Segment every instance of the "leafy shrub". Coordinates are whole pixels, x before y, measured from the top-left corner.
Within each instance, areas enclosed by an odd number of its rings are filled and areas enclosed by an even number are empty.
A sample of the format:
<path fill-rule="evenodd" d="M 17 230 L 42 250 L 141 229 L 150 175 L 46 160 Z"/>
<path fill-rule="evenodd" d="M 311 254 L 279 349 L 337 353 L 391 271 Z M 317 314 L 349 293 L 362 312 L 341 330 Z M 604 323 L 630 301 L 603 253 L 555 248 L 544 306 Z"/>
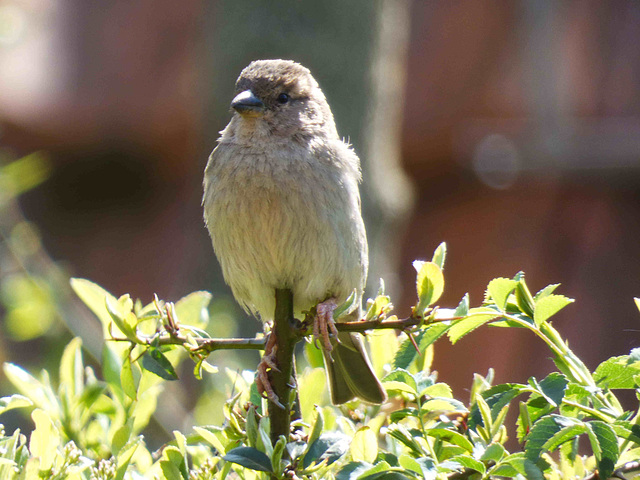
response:
<path fill-rule="evenodd" d="M 233 341 L 209 338 L 204 329 L 208 318 L 209 293 L 197 291 L 173 304 L 157 300 L 145 306 L 126 295 L 116 298 L 88 280 L 72 280 L 73 289 L 101 321 L 106 340 L 100 376 L 83 363 L 81 339 L 76 338 L 66 346 L 55 383 L 45 370 L 34 376 L 15 364 L 4 364 L 4 372 L 18 393 L 0 399 L 0 413 L 17 408 L 30 411 L 35 427 L 29 438 L 18 430 L 10 434 L 0 429 L 0 479 L 119 479 L 164 478 L 172 480 L 294 478 L 353 480 L 357 479 L 604 478 L 632 478 L 640 468 L 640 417 L 637 411 L 624 411 L 613 390 L 640 387 L 640 350 L 606 360 L 591 373 L 552 326 L 551 317 L 574 300 L 555 293 L 557 285 L 551 285 L 532 296 L 522 274 L 490 281 L 482 305 L 471 308 L 467 295 L 453 311 L 434 307 L 443 290 L 445 247 L 440 245 L 431 262 L 416 262 L 418 299 L 409 318 L 400 320 L 391 314 L 393 306 L 383 287 L 367 304 L 366 325 L 375 331 L 367 337 L 374 366 L 382 378 L 391 400 L 379 407 L 354 401 L 339 408 L 328 404 L 320 353 L 311 342 L 303 347 L 306 364 L 297 378 L 300 418 L 292 422 L 291 435 L 271 442 L 267 402 L 258 395 L 247 372 L 219 371 L 206 361 L 209 352 L 222 348 L 261 348 L 263 338 Z M 433 343 L 446 335 L 453 344 L 482 325 L 527 329 L 549 347 L 558 370 L 543 379 L 530 378 L 527 383 L 492 384 L 493 374 L 474 376 L 470 403 L 453 398 L 451 388 L 430 370 Z M 236 392 L 223 406 L 225 422 L 219 426 L 197 426 L 189 433 L 173 432 L 174 439 L 155 453 L 149 450 L 141 433 L 154 414 L 163 383 L 176 379 L 176 366 L 188 356 L 194 360 L 196 377 L 209 374 L 234 376 Z M 511 453 L 504 444 L 509 436 L 517 437 L 520 449 Z M 504 423 L 509 409 L 518 411 L 516 426 Z M 585 438 L 589 453 L 578 450 L 579 437 Z M 392 326 L 403 331 L 398 337 Z"/>

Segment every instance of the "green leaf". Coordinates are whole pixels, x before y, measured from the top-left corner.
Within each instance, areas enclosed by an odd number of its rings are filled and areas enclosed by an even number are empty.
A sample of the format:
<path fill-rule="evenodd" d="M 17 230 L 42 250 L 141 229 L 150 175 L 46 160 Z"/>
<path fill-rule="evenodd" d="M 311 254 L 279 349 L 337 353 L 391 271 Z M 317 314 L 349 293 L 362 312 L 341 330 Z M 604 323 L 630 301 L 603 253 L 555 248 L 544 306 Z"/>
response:
<path fill-rule="evenodd" d="M 640 361 L 634 361 L 632 356 L 627 355 L 612 357 L 600 364 L 596 369 L 593 375 L 595 381 L 598 386 L 602 388 L 613 389 L 631 389 L 636 388 L 637 384 L 634 377 L 640 374 Z"/>
<path fill-rule="evenodd" d="M 2 367 L 7 378 L 18 391 L 20 393 L 31 400 L 35 406 L 44 410 L 54 415 L 59 415 L 60 407 L 51 388 L 46 371 L 43 371 L 43 381 L 41 382 L 25 370 L 15 364 L 5 363 Z"/>
<path fill-rule="evenodd" d="M 241 446 L 231 450 L 221 458 L 226 461 L 238 464 L 246 468 L 258 471 L 269 472 L 273 472 L 270 458 L 264 453 L 252 447 Z"/>
<path fill-rule="evenodd" d="M 526 458 L 536 463 L 540 457 L 544 450 L 544 445 L 566 426 L 574 424 L 574 420 L 566 417 L 562 417 L 555 415 L 550 415 L 542 418 L 534 424 L 528 436 L 525 451 Z"/>
<path fill-rule="evenodd" d="M 70 282 L 72 288 L 76 294 L 98 318 L 102 324 L 103 328 L 103 335 L 108 336 L 108 329 L 112 319 L 105 307 L 105 298 L 109 298 L 116 303 L 116 298 L 107 291 L 98 285 L 86 279 L 72 278 Z"/>
<path fill-rule="evenodd" d="M 128 469 L 128 466 L 134 454 L 137 449 L 142 443 L 142 437 L 138 437 L 133 439 L 122 448 L 117 456 L 116 462 L 118 466 L 116 475 L 115 480 L 123 480 L 126 473 Z"/>
<path fill-rule="evenodd" d="M 131 361 L 130 357 L 128 355 L 124 360 L 122 366 L 120 377 L 120 381 L 122 388 L 124 392 L 129 398 L 133 400 L 137 400 L 137 383 L 134 377 Z"/>
<path fill-rule="evenodd" d="M 286 442 L 285 436 L 281 435 L 273 448 L 273 451 L 271 455 L 271 463 L 273 471 L 276 475 L 280 475 L 282 470 L 281 462 L 284 450 L 285 450 Z"/>
<path fill-rule="evenodd" d="M 587 428 L 584 423 L 576 419 L 574 424 L 569 424 L 556 433 L 543 444 L 542 449 L 544 451 L 552 452 L 566 442 L 571 440 L 578 436 L 587 432 Z"/>
<path fill-rule="evenodd" d="M 204 291 L 197 291 L 191 293 L 177 301 L 175 304 L 175 312 L 180 322 L 199 329 L 205 328 L 209 322 L 209 313 L 208 308 L 212 297 L 211 293 Z"/>
<path fill-rule="evenodd" d="M 525 281 L 524 272 L 519 272 L 514 278 L 518 283 L 515 290 L 516 304 L 520 308 L 521 312 L 528 316 L 528 317 L 533 318 L 534 313 L 535 303 L 533 298 Z"/>
<path fill-rule="evenodd" d="M 405 426 L 401 424 L 391 424 L 388 429 L 388 434 L 392 437 L 399 441 L 410 449 L 415 456 L 420 457 L 424 455 L 422 448 L 419 443 L 415 440 L 413 436 Z"/>
<path fill-rule="evenodd" d="M 370 463 L 374 462 L 377 456 L 378 448 L 378 444 L 376 434 L 367 425 L 357 430 L 351 442 L 350 449 L 351 456 L 354 461 L 362 461 Z"/>
<path fill-rule="evenodd" d="M 458 320 L 448 329 L 447 334 L 452 344 L 454 344 L 459 340 L 472 331 L 492 320 L 499 317 L 500 313 L 492 309 L 483 307 L 473 308 L 469 310 L 469 315 L 465 318 Z"/>
<path fill-rule="evenodd" d="M 618 446 L 616 434 L 609 424 L 597 420 L 586 423 L 590 429 L 589 435 L 589 439 L 591 443 L 592 449 L 596 458 L 597 466 L 600 478 L 609 478 L 614 470 L 620 454 Z"/>
<path fill-rule="evenodd" d="M 414 338 L 419 348 L 423 355 L 426 349 L 450 329 L 452 324 L 442 322 L 430 324 L 421 329 Z M 406 369 L 414 361 L 418 354 L 411 341 L 408 339 L 402 343 L 395 356 L 393 362 L 394 368 Z"/>
<path fill-rule="evenodd" d="M 418 273 L 416 282 L 417 286 L 418 300 L 418 304 L 415 308 L 418 315 L 423 315 L 427 308 L 438 300 L 443 292 L 444 288 L 444 277 L 442 271 L 439 266 L 432 262 L 414 261 L 413 265 L 416 269 Z"/>
<path fill-rule="evenodd" d="M 171 363 L 167 358 L 160 350 L 160 348 L 150 347 L 145 353 L 142 359 L 142 364 L 145 369 L 153 373 L 166 380 L 177 380 L 178 377 Z"/>
<path fill-rule="evenodd" d="M 498 463 L 504 456 L 506 452 L 504 448 L 501 444 L 497 443 L 491 443 L 486 449 L 482 455 L 481 454 L 480 460 L 487 462 L 492 461 Z"/>
<path fill-rule="evenodd" d="M 534 322 L 538 327 L 559 311 L 575 301 L 573 299 L 560 295 L 551 294 L 543 297 L 535 303 L 534 314 Z"/>
<path fill-rule="evenodd" d="M 84 368 L 81 349 L 82 345 L 82 340 L 78 337 L 74 337 L 67 345 L 64 350 L 60 363 L 59 374 L 61 387 L 65 388 L 72 399 L 81 395 L 84 387 Z"/>
<path fill-rule="evenodd" d="M 12 409 L 19 408 L 28 407 L 33 406 L 33 402 L 28 398 L 24 396 L 17 394 L 0 398 L 0 414 Z"/>
<path fill-rule="evenodd" d="M 368 303 L 367 301 L 368 307 L 365 316 L 366 321 L 374 320 L 383 317 L 391 311 L 392 307 L 391 301 L 389 296 L 385 295 L 377 295 L 374 300 L 369 299 Z"/>
<path fill-rule="evenodd" d="M 545 478 L 542 472 L 533 461 L 528 458 L 521 452 L 507 456 L 501 463 L 501 467 L 507 465 L 514 468 L 517 473 L 521 475 L 528 480 L 544 480 Z M 497 469 L 491 472 L 494 475 L 506 475 L 500 471 L 499 473 Z"/>
<path fill-rule="evenodd" d="M 439 428 L 431 428 L 426 431 L 426 435 L 440 439 L 463 448 L 468 452 L 472 453 L 473 449 L 473 445 L 465 436 L 461 434 L 456 431 L 447 429 Z"/>
<path fill-rule="evenodd" d="M 125 424 L 115 431 L 112 437 L 111 442 L 111 449 L 113 453 L 117 456 L 121 450 L 129 441 L 131 437 L 132 433 L 133 418 L 129 418 Z"/>
<path fill-rule="evenodd" d="M 445 259 L 446 259 L 447 247 L 445 242 L 442 242 L 435 250 L 432 258 L 432 262 L 438 266 L 442 270 L 444 269 Z"/>
<path fill-rule="evenodd" d="M 474 470 L 484 475 L 486 468 L 483 463 L 468 455 L 456 455 L 449 459 L 449 461 L 453 461 L 458 463 L 462 466 L 468 469 Z"/>
<path fill-rule="evenodd" d="M 452 316 L 458 317 L 462 317 L 467 316 L 469 312 L 470 302 L 470 298 L 468 293 L 465 294 L 454 311 Z"/>
<path fill-rule="evenodd" d="M 529 384 L 553 406 L 558 406 L 562 401 L 569 382 L 566 376 L 557 372 L 553 372 L 540 382 L 538 383 L 534 376 L 529 380 Z"/>
<path fill-rule="evenodd" d="M 160 465 L 164 475 L 169 480 L 188 480 L 189 477 L 187 467 L 186 459 L 183 453 L 177 448 L 173 446 L 168 446 L 163 449 L 162 458 L 160 461 Z"/>
<path fill-rule="evenodd" d="M 358 306 L 358 296 L 357 291 L 355 288 L 345 301 L 334 310 L 333 315 L 335 320 L 337 320 L 343 316 L 348 315 L 354 311 L 355 311 Z"/>
<path fill-rule="evenodd" d="M 308 440 L 307 439 L 309 446 L 319 438 L 324 429 L 324 416 L 321 408 L 315 405 L 315 414 L 312 428 Z"/>
<path fill-rule="evenodd" d="M 536 302 L 541 299 L 553 293 L 560 285 L 559 283 L 557 284 L 552 284 L 545 287 L 535 294 L 534 299 Z"/>
<path fill-rule="evenodd" d="M 487 288 L 487 293 L 493 300 L 500 311 L 504 311 L 508 296 L 513 292 L 516 287 L 517 283 L 515 280 L 501 277 L 500 278 L 496 278 L 490 281 Z"/>
<path fill-rule="evenodd" d="M 37 457 L 41 460 L 39 467 L 41 471 L 45 471 L 51 468 L 58 453 L 57 448 L 61 441 L 59 433 L 53 421 L 47 412 L 37 409 L 33 411 L 31 416 L 35 424 L 35 430 L 32 432 L 29 445 L 29 449 L 33 457 Z"/>
<path fill-rule="evenodd" d="M 127 296 L 120 297 L 117 301 L 109 296 L 105 296 L 105 307 L 111 318 L 121 332 L 128 338 L 134 341 L 136 337 L 135 326 L 135 321 L 125 320 L 125 318 L 132 314 L 128 307 L 132 305 L 130 298 Z"/>
<path fill-rule="evenodd" d="M 356 480 L 366 471 L 371 468 L 371 464 L 363 462 L 349 462 L 338 472 L 336 476 L 336 480 Z"/>
<path fill-rule="evenodd" d="M 389 390 L 395 390 L 402 391 L 416 395 L 418 395 L 417 384 L 413 376 L 406 370 L 398 368 L 392 371 L 381 380 L 385 383 L 385 388 Z"/>
<path fill-rule="evenodd" d="M 310 445 L 303 462 L 303 467 L 307 468 L 313 463 L 319 463 L 326 460 L 328 465 L 334 462 L 347 452 L 349 448 L 350 438 L 341 432 L 324 432 Z"/>
<path fill-rule="evenodd" d="M 619 421 L 611 425 L 617 436 L 626 440 L 630 440 L 640 446 L 640 426 L 636 424 L 629 422 Z"/>

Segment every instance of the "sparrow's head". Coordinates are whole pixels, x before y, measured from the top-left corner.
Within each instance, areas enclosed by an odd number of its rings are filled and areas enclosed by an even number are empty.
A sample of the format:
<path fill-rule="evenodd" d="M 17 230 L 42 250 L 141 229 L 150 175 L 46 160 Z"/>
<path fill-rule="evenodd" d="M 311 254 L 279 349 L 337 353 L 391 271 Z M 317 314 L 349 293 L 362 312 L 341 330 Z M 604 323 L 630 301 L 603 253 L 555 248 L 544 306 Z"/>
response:
<path fill-rule="evenodd" d="M 295 62 L 287 60 L 257 60 L 248 65 L 241 73 L 236 83 L 236 95 L 231 103 L 231 107 L 243 128 L 256 128 L 258 121 L 271 135 L 287 137 L 297 134 L 315 134 L 322 133 L 330 135 L 337 135 L 332 114 L 323 93 L 308 69 Z"/>

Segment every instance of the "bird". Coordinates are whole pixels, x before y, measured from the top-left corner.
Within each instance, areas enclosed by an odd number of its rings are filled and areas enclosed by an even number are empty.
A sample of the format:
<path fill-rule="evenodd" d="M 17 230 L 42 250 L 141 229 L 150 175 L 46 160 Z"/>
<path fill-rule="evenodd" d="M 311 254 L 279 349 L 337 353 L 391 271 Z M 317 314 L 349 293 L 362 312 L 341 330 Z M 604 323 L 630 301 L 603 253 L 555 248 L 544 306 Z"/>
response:
<path fill-rule="evenodd" d="M 360 305 L 368 271 L 368 249 L 359 191 L 361 175 L 359 158 L 350 145 L 339 137 L 332 112 L 320 87 L 308 69 L 293 60 L 253 60 L 240 74 L 235 85 L 235 95 L 231 103 L 232 118 L 222 131 L 205 169 L 203 202 L 205 222 L 225 280 L 240 305 L 263 322 L 272 322 L 274 314 L 276 289 L 290 289 L 293 293 L 294 313 L 296 317 L 315 308 L 314 335 L 321 342 L 332 404 L 342 404 L 356 397 L 373 404 L 383 403 L 387 396 L 373 369 L 360 334 L 336 331 L 332 312 L 355 290 Z M 271 337 L 258 372 L 277 367 L 270 352 Z M 273 393 L 264 374 L 257 387 L 271 399 Z"/>

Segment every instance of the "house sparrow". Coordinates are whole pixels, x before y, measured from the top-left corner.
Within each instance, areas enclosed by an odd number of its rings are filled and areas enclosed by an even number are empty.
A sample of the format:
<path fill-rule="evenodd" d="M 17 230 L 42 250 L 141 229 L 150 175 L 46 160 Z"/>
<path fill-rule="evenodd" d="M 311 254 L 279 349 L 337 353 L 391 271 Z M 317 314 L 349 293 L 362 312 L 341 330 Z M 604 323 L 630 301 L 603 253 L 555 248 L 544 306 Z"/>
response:
<path fill-rule="evenodd" d="M 333 310 L 356 289 L 360 301 L 368 269 L 368 250 L 364 225 L 361 215 L 358 183 L 361 178 L 358 156 L 338 135 L 332 114 L 322 91 L 308 69 L 293 61 L 281 60 L 259 60 L 253 62 L 242 71 L 236 83 L 236 95 L 231 104 L 233 117 L 223 131 L 206 167 L 204 179 L 204 217 L 225 279 L 240 305 L 263 321 L 270 322 L 274 315 L 276 289 L 292 289 L 296 316 L 315 307 L 314 336 L 322 342 L 332 402 L 339 405 L 356 397 L 371 403 L 383 403 L 387 394 L 373 372 L 360 335 L 346 332 L 338 333 L 334 325 Z M 265 375 L 258 377 L 259 387 L 269 395 L 274 395 L 266 379 L 266 368 L 277 367 L 269 351 L 274 342 L 269 341 L 260 369 Z"/>

